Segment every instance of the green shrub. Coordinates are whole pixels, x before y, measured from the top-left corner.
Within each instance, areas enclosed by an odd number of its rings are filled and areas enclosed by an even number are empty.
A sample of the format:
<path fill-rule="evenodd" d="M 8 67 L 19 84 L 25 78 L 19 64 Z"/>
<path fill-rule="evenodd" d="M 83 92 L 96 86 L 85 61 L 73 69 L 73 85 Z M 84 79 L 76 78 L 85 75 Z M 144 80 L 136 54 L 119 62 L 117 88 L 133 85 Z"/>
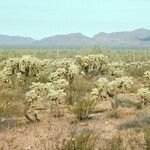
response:
<path fill-rule="evenodd" d="M 95 105 L 96 107 L 97 102 L 96 100 L 88 99 L 80 99 L 82 100 L 77 100 L 70 108 L 71 111 L 76 115 L 77 119 L 82 120 L 88 119 L 90 114 L 94 111 Z"/>

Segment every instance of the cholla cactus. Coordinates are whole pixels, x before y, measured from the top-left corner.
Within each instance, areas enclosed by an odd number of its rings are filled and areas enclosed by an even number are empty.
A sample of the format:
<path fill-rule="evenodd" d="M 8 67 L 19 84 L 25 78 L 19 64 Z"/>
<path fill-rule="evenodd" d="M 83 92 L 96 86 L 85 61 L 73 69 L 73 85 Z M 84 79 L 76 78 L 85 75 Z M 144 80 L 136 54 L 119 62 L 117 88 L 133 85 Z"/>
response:
<path fill-rule="evenodd" d="M 54 84 L 55 88 L 59 90 L 60 89 L 64 89 L 68 87 L 69 83 L 67 80 L 63 79 L 59 79 L 52 82 Z"/>
<path fill-rule="evenodd" d="M 109 71 L 110 75 L 117 77 L 120 77 L 124 75 L 124 71 L 119 69 L 120 68 L 110 68 Z"/>
<path fill-rule="evenodd" d="M 31 87 L 29 88 L 31 89 L 30 91 L 26 93 L 26 108 L 25 117 L 26 115 L 28 119 L 32 121 L 34 119 L 31 119 L 30 114 L 31 112 L 31 116 L 35 116 L 35 119 L 38 120 L 37 117 L 38 119 L 39 110 L 47 109 L 49 107 L 56 104 L 58 105 L 64 101 L 66 95 L 65 88 L 69 83 L 64 79 L 60 79 L 52 83 L 45 83 L 47 84 L 41 83 L 33 83 Z"/>
<path fill-rule="evenodd" d="M 145 73 L 144 71 L 144 77 L 143 75 L 144 79 L 149 80 L 150 80 L 150 71 L 146 71 Z"/>
<path fill-rule="evenodd" d="M 11 81 L 12 77 L 11 79 L 12 73 L 12 71 L 10 67 L 5 67 L 0 73 L 0 78 L 3 82 L 7 83 L 12 84 L 12 79 Z"/>
<path fill-rule="evenodd" d="M 23 85 L 24 83 L 24 78 L 22 74 L 22 72 L 21 74 L 20 72 L 16 74 L 16 78 L 18 85 Z"/>
<path fill-rule="evenodd" d="M 140 88 L 137 93 L 138 96 L 142 104 L 143 103 L 145 105 L 149 103 L 150 103 L 150 92 L 149 88 Z"/>
<path fill-rule="evenodd" d="M 124 67 L 126 64 L 127 63 L 120 61 L 122 62 L 115 62 L 108 64 L 109 68 L 109 71 L 108 71 L 111 76 L 120 77 L 124 75 L 125 74 L 124 71 Z"/>
<path fill-rule="evenodd" d="M 123 93 L 123 94 L 128 93 L 130 93 L 132 89 L 133 85 L 133 82 L 131 77 L 120 77 L 122 78 L 117 78 L 114 80 L 110 82 L 105 78 L 99 78 L 96 84 L 96 87 L 93 88 L 91 93 L 91 97 L 93 98 L 97 98 L 99 97 L 103 98 L 107 98 L 107 96 L 113 97 L 118 94 Z"/>
<path fill-rule="evenodd" d="M 40 73 L 44 70 L 46 65 L 48 66 L 48 61 L 43 60 L 43 61 L 38 59 L 34 57 L 28 56 L 24 56 L 20 58 L 12 58 L 5 61 L 1 62 L 3 67 L 1 72 L 0 73 L 0 79 L 4 82 L 11 84 L 17 83 L 20 84 L 25 82 L 27 78 L 34 77 L 38 77 Z M 47 68 L 46 71 L 48 71 Z"/>
<path fill-rule="evenodd" d="M 109 81 L 105 78 L 99 78 L 97 82 L 96 83 L 96 87 L 92 89 L 91 96 L 92 99 L 97 99 L 99 97 L 102 99 L 107 97 L 107 89 L 108 83 Z"/>
<path fill-rule="evenodd" d="M 144 62 L 139 61 L 141 62 L 137 61 L 136 62 L 132 62 L 125 64 L 125 67 L 124 65 L 125 70 L 133 76 L 135 77 L 136 76 L 140 76 L 140 78 L 143 74 L 143 72 L 145 69 L 149 70 L 150 68 L 150 61 L 142 61 Z"/>
<path fill-rule="evenodd" d="M 68 73 L 69 78 L 74 78 L 74 76 L 79 75 L 79 70 L 78 66 L 74 65 L 76 64 L 73 64 L 69 65 L 67 69 L 68 70 L 67 74 Z"/>
<path fill-rule="evenodd" d="M 66 78 L 67 71 L 63 68 L 59 68 L 54 72 L 53 72 L 48 76 L 50 77 L 48 77 L 50 82 L 53 81 L 64 78 Z"/>
<path fill-rule="evenodd" d="M 46 100 L 46 103 L 47 105 L 49 102 L 49 106 L 59 105 L 67 94 L 65 89 L 68 87 L 69 87 L 70 83 L 72 83 L 75 76 L 79 75 L 79 68 L 72 62 L 62 61 L 59 67 L 56 71 L 51 73 L 49 76 L 49 80 L 50 82 L 45 84 L 43 83 L 34 83 L 31 87 L 31 92 L 30 90 L 27 94 L 26 92 L 26 102 L 28 107 L 27 109 L 27 113 L 25 114 L 28 114 L 28 112 L 32 112 L 32 116 L 34 113 L 37 119 L 37 112 L 33 111 L 36 110 L 39 105 L 38 105 L 41 101 Z M 31 118 L 29 116 L 29 114 L 27 118 Z M 45 102 L 40 103 L 43 104 L 45 103 Z"/>
<path fill-rule="evenodd" d="M 131 92 L 133 86 L 133 82 L 131 77 L 120 77 L 122 78 L 117 78 L 114 80 L 108 83 L 107 91 L 108 95 L 112 97 L 117 94 L 121 93 L 125 93 L 123 94 Z"/>
<path fill-rule="evenodd" d="M 84 71 L 86 75 L 87 74 L 94 74 L 103 73 L 107 70 L 108 58 L 109 57 L 100 54 L 98 55 L 94 55 L 84 56 L 78 55 L 80 56 L 76 56 L 76 65 L 77 63 L 80 67 L 82 72 L 83 71 Z"/>
<path fill-rule="evenodd" d="M 98 99 L 99 95 L 100 95 L 99 92 L 98 88 L 93 88 L 90 96 L 91 96 L 91 99 Z"/>
<path fill-rule="evenodd" d="M 144 76 L 143 76 L 145 83 L 146 87 L 149 87 L 150 90 L 150 71 L 146 71 L 145 73 L 144 71 Z"/>
<path fill-rule="evenodd" d="M 79 75 L 79 70 L 78 66 L 74 65 L 76 64 L 70 63 L 72 64 L 66 63 L 65 65 L 63 64 L 64 65 L 63 68 L 59 68 L 54 72 L 50 74 L 49 79 L 51 82 L 52 82 L 59 79 L 65 79 L 70 83 L 72 83 L 74 78 L 74 77 Z"/>

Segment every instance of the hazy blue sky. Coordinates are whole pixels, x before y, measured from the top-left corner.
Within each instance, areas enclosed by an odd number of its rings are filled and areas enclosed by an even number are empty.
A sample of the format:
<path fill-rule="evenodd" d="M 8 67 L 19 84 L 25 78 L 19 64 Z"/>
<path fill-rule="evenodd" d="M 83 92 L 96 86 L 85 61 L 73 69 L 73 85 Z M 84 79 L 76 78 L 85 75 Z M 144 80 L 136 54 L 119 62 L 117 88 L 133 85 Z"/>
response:
<path fill-rule="evenodd" d="M 101 31 L 108 32 L 131 30 L 142 27 L 150 29 L 150 0 L 0 0 L 0 34 L 2 34 L 28 36 L 38 39 L 43 38 L 41 37 L 49 36 L 57 34 L 64 34 L 74 32 L 81 32 L 87 36 L 91 36 Z"/>

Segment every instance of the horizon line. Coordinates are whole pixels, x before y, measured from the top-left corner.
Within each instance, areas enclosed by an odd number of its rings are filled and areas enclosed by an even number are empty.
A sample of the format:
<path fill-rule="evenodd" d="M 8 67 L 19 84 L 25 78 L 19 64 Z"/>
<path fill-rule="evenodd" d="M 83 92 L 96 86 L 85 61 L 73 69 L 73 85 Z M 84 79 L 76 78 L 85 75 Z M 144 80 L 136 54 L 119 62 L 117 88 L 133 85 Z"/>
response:
<path fill-rule="evenodd" d="M 126 32 L 130 32 L 138 30 L 150 30 L 150 29 L 141 27 L 140 28 L 136 28 L 131 30 L 124 30 L 120 31 L 106 32 L 107 31 L 99 32 L 98 33 L 91 35 L 93 36 L 88 36 L 84 34 L 81 32 L 75 32 L 63 33 L 51 35 L 42 37 L 43 38 L 39 38 L 37 39 L 30 36 L 18 35 L 20 34 L 11 35 L 2 33 L 2 35 L 0 32 L 0 36 L 4 36 L 15 37 L 28 38 L 38 41 L 43 40 L 41 39 L 52 37 L 64 35 L 75 34 L 80 34 L 89 38 L 91 38 L 100 33 L 104 33 L 108 34 L 115 33 Z"/>

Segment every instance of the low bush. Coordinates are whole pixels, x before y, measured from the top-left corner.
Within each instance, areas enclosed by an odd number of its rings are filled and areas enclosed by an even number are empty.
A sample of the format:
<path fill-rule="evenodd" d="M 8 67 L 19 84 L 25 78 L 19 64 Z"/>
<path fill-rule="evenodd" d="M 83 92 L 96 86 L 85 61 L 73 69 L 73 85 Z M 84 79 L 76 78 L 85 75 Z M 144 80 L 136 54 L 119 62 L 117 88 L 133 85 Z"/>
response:
<path fill-rule="evenodd" d="M 86 95 L 86 93 L 89 93 L 91 91 L 92 87 L 92 82 L 89 80 L 88 80 L 81 76 L 77 77 L 76 77 L 73 82 L 70 86 L 70 89 L 68 89 L 69 91 L 68 98 L 67 98 L 69 103 L 71 104 L 78 99 L 80 99 Z"/>
<path fill-rule="evenodd" d="M 16 89 L 14 90 L 7 88 L 9 89 L 5 89 L 1 90 L 0 95 L 0 118 L 6 117 L 5 118 L 12 116 L 11 117 L 15 116 L 16 117 L 23 116 L 24 111 L 23 102 L 23 94 L 18 90 L 20 89 Z"/>
<path fill-rule="evenodd" d="M 97 103 L 97 101 L 92 99 L 80 99 L 82 100 L 77 100 L 70 108 L 71 111 L 76 115 L 77 119 L 82 120 L 88 119 L 90 114 L 93 112 L 95 107 Z"/>
<path fill-rule="evenodd" d="M 56 149 L 59 150 L 94 150 L 95 148 L 95 146 L 96 140 L 98 136 L 91 130 L 87 129 L 83 129 L 83 130 L 76 132 L 72 132 L 70 136 L 69 136 L 64 139 L 63 140 L 61 146 L 58 146 L 57 144 Z"/>

